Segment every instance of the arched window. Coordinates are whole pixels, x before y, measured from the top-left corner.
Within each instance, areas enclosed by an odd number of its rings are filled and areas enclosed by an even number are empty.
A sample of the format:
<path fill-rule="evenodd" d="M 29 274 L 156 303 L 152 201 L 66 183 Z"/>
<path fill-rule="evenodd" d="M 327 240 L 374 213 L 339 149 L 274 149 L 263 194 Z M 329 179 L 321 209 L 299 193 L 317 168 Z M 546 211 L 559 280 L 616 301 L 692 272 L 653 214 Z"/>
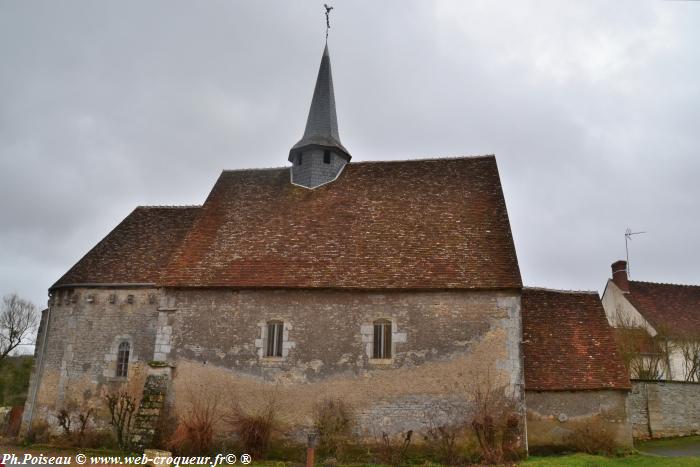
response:
<path fill-rule="evenodd" d="M 269 321 L 267 324 L 267 332 L 266 351 L 265 356 L 270 357 L 282 357 L 283 355 L 282 351 L 283 343 L 283 321 Z"/>
<path fill-rule="evenodd" d="M 117 360 L 117 364 L 116 377 L 127 377 L 128 373 L 128 369 L 130 350 L 130 346 L 129 342 L 121 342 L 118 347 Z"/>
<path fill-rule="evenodd" d="M 374 359 L 391 359 L 392 335 L 392 325 L 391 321 L 385 319 L 382 319 L 374 321 L 373 356 Z"/>

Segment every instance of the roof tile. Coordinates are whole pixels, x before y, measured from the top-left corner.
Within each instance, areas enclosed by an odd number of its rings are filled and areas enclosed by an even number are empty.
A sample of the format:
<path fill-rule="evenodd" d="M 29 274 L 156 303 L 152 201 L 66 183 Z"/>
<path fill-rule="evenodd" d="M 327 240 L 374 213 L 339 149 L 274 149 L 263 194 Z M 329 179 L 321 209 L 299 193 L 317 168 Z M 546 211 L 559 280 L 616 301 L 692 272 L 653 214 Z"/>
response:
<path fill-rule="evenodd" d="M 203 207 L 201 215 L 174 256 L 162 279 L 164 286 L 324 288 L 494 288 L 521 288 L 521 279 L 495 158 L 494 156 L 465 158 L 353 163 L 347 166 L 336 181 L 313 190 L 291 185 L 289 169 L 223 171 Z"/>
<path fill-rule="evenodd" d="M 525 384 L 527 390 L 581 390 L 604 389 L 626 389 L 630 387 L 629 376 L 617 349 L 614 332 L 608 323 L 602 305 L 596 292 L 572 292 L 525 288 L 522 297 L 523 341 Z"/>
<path fill-rule="evenodd" d="M 169 206 L 159 207 L 138 207 L 131 213 L 54 284 L 51 288 L 79 284 L 108 284 L 121 283 L 138 284 L 158 282 L 160 273 L 169 261 L 172 254 L 192 225 L 200 209 L 192 206 L 176 207 Z"/>
<path fill-rule="evenodd" d="M 624 295 L 654 328 L 661 334 L 669 337 L 682 338 L 691 338 L 696 339 L 700 338 L 700 286 L 670 284 L 634 281 L 629 281 L 629 287 L 630 293 Z"/>

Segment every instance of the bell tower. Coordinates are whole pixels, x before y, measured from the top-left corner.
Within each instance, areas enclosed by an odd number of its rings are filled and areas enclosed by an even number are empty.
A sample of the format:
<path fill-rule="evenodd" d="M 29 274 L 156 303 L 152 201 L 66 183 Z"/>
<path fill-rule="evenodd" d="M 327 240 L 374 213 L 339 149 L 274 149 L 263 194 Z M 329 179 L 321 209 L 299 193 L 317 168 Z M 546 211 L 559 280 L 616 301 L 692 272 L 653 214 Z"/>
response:
<path fill-rule="evenodd" d="M 330 60 L 328 48 L 326 43 L 322 57 L 304 134 L 300 141 L 291 148 L 288 160 L 292 163 L 291 174 L 292 183 L 311 189 L 333 181 L 338 177 L 351 158 L 350 154 L 340 142 L 336 112 Z"/>

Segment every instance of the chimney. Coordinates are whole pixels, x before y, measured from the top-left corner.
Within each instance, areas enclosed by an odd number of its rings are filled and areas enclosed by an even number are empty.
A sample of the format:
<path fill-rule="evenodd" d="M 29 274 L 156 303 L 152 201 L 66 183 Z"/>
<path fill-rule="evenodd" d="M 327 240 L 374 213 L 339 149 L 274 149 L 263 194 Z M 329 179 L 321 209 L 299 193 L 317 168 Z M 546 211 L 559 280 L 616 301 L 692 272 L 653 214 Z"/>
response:
<path fill-rule="evenodd" d="M 612 272 L 612 279 L 615 284 L 625 293 L 629 293 L 629 285 L 627 273 L 627 262 L 623 260 L 619 260 L 611 264 Z"/>

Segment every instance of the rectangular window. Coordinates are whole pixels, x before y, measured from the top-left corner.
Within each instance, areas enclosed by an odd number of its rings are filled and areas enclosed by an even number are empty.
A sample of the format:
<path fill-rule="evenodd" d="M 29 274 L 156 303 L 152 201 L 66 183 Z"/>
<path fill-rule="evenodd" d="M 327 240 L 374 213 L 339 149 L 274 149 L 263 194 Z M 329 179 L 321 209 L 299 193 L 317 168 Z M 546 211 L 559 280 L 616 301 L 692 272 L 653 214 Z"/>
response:
<path fill-rule="evenodd" d="M 273 322 L 269 322 L 267 328 L 266 357 L 282 357 L 283 337 L 283 323 L 278 321 Z"/>
<path fill-rule="evenodd" d="M 130 344 L 127 342 L 121 342 L 118 348 L 117 359 L 117 364 L 116 377 L 127 377 L 128 373 L 128 367 L 130 351 Z"/>
<path fill-rule="evenodd" d="M 331 160 L 331 155 L 330 150 L 324 150 L 323 158 L 323 162 L 326 164 L 330 164 Z"/>
<path fill-rule="evenodd" d="M 303 161 L 303 156 L 302 158 L 303 154 L 301 153 L 299 153 L 298 156 L 298 165 L 302 165 Z"/>
<path fill-rule="evenodd" d="M 374 322 L 373 359 L 391 359 L 392 335 L 392 325 L 390 321 L 386 320 L 379 320 Z"/>

